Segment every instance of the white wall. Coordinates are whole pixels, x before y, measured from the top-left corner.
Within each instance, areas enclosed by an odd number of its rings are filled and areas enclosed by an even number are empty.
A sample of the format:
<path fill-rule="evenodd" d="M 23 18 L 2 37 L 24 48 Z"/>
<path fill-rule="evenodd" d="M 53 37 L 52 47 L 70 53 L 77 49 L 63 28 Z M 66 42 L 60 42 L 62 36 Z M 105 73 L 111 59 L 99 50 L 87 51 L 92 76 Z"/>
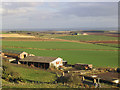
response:
<path fill-rule="evenodd" d="M 63 59 L 61 58 L 57 58 L 57 59 L 51 62 L 50 65 L 50 66 L 53 65 L 56 67 L 63 66 L 63 61 L 62 63 Z"/>
<path fill-rule="evenodd" d="M 24 53 L 27 57 L 28 55 L 28 53 L 24 52 L 20 54 L 20 58 L 23 59 L 24 57 Z"/>

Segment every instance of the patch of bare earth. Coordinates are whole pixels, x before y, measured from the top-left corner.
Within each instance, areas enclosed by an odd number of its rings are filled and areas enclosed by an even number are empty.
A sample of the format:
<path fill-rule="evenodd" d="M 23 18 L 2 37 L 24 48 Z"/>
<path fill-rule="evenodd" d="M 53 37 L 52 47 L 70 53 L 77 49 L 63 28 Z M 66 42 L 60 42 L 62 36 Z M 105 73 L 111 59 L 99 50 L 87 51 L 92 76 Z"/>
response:
<path fill-rule="evenodd" d="M 120 44 L 120 41 L 116 40 L 112 41 L 85 41 L 88 43 L 102 43 L 115 44 Z"/>
<path fill-rule="evenodd" d="M 35 36 L 31 36 L 18 34 L 0 34 L 0 37 L 4 38 L 5 37 L 12 37 L 25 38 L 35 38 Z"/>

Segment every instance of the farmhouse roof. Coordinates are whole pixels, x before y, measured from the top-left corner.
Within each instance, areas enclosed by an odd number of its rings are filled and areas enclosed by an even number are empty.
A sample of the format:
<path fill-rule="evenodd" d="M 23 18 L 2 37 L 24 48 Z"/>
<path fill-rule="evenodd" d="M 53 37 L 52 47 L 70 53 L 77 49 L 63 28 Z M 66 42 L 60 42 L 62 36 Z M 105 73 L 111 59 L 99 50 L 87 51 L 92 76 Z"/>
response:
<path fill-rule="evenodd" d="M 12 50 L 8 50 L 4 49 L 1 51 L 4 53 L 10 53 L 21 54 L 23 52 L 25 51 L 22 51 Z"/>
<path fill-rule="evenodd" d="M 57 57 L 48 57 L 36 56 L 29 56 L 23 59 L 19 60 L 20 61 L 33 62 L 38 62 L 45 63 L 49 63 L 57 59 Z"/>

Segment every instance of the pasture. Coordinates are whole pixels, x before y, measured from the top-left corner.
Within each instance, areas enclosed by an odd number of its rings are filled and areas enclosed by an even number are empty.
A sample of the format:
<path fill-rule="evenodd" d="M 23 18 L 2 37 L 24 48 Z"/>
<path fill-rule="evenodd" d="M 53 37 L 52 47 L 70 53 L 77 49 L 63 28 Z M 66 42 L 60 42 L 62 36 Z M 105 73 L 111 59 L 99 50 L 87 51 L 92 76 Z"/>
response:
<path fill-rule="evenodd" d="M 20 50 L 25 51 L 29 53 L 35 54 L 37 56 L 43 56 L 58 57 L 62 57 L 63 59 L 69 61 L 67 62 L 71 64 L 80 63 L 84 63 L 93 64 L 94 66 L 105 67 L 117 67 L 118 65 L 118 55 L 117 48 L 106 46 L 101 46 L 93 44 L 80 43 L 70 42 L 64 42 L 48 41 L 3 41 L 3 48 L 7 49 Z M 15 47 L 12 47 L 13 46 Z"/>
<path fill-rule="evenodd" d="M 10 46 L 27 48 L 31 48 L 46 49 L 77 49 L 75 50 L 80 49 L 90 49 L 94 50 L 96 49 L 111 50 L 117 50 L 117 48 L 110 47 L 106 46 L 101 46 L 93 44 L 83 43 L 68 42 L 64 42 L 54 41 L 2 41 L 2 46 L 10 47 Z"/>
<path fill-rule="evenodd" d="M 71 40 L 84 41 L 105 41 L 114 40 L 118 40 L 118 37 L 113 37 L 107 36 L 93 35 L 78 35 L 80 36 L 75 35 L 73 36 L 68 36 L 56 37 L 57 38 L 62 39 Z"/>

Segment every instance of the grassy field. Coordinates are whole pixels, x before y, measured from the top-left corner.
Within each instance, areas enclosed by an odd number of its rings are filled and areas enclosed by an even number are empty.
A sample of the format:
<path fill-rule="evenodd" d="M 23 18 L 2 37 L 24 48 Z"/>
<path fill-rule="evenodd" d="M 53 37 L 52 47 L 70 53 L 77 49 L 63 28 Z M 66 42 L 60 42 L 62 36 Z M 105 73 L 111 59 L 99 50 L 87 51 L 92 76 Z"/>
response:
<path fill-rule="evenodd" d="M 80 63 L 84 63 L 93 64 L 95 66 L 104 67 L 102 66 L 111 67 L 117 67 L 118 65 L 118 52 L 116 51 L 92 51 L 76 50 L 38 50 L 30 49 L 14 48 L 5 48 L 8 49 L 17 50 L 21 50 L 25 51 L 29 53 L 35 54 L 37 56 L 43 56 L 62 57 L 63 59 L 69 61 L 67 62 L 71 64 Z"/>
<path fill-rule="evenodd" d="M 61 57 L 66 60 L 69 61 L 67 62 L 72 64 L 79 63 L 88 63 L 92 64 L 96 66 L 106 66 L 117 67 L 118 63 L 118 52 L 113 50 L 118 50 L 118 48 L 108 46 L 104 46 L 93 44 L 83 43 L 69 42 L 53 41 L 2 41 L 3 48 L 6 49 L 22 50 L 27 52 L 30 53 L 35 54 L 37 56 L 48 56 L 57 57 Z M 15 46 L 13 47 L 11 49 L 11 46 Z"/>
<path fill-rule="evenodd" d="M 56 75 L 45 70 L 38 69 L 34 69 L 26 66 L 22 67 L 23 66 L 14 65 L 7 62 L 3 62 L 3 65 L 7 67 L 8 71 L 7 69 L 6 73 L 10 73 L 9 74 L 14 72 L 14 73 L 16 72 L 17 73 L 17 76 L 14 76 L 14 78 L 18 76 L 20 77 L 27 82 L 19 82 L 19 84 L 17 83 L 7 81 L 3 79 L 2 80 L 2 88 L 61 88 L 59 87 L 65 88 L 65 86 L 61 86 L 63 85 L 61 83 L 55 84 L 49 83 L 51 84 L 45 83 L 35 83 L 33 82 L 31 83 L 26 80 L 38 81 L 43 82 L 52 82 L 56 80 Z M 10 79 L 10 74 L 9 77 Z M 15 75 L 16 75 L 16 74 L 13 74 Z"/>
<path fill-rule="evenodd" d="M 113 40 L 118 40 L 118 38 L 116 37 L 105 36 L 95 35 L 81 35 L 77 36 L 68 36 L 56 37 L 57 38 L 69 40 L 73 40 L 82 41 L 100 41 L 98 40 L 102 41 Z"/>
<path fill-rule="evenodd" d="M 47 71 L 41 70 L 37 70 L 29 68 L 19 67 L 12 67 L 10 68 L 14 69 L 14 71 L 19 73 L 22 78 L 29 80 L 37 81 L 46 82 L 51 82 L 55 80 L 56 78 L 55 79 L 55 74 L 53 74 Z"/>
<path fill-rule="evenodd" d="M 54 82 L 52 81 L 56 80 L 56 74 L 54 74 L 44 70 L 41 70 L 37 69 L 39 70 L 28 67 L 30 68 L 28 68 L 24 66 L 20 66 L 8 63 L 9 62 L 3 62 L 3 65 L 8 67 L 9 71 L 13 72 L 13 71 L 18 73 L 20 77 L 21 77 L 25 80 L 42 81 L 40 82 Z"/>
<path fill-rule="evenodd" d="M 64 42 L 50 41 L 2 41 L 2 46 L 10 46 L 21 47 L 32 48 L 47 49 L 98 49 L 113 50 L 117 50 L 117 48 L 110 47 L 106 46 L 101 46 L 92 44 L 80 43 L 68 42 Z"/>
<path fill-rule="evenodd" d="M 2 41 L 3 50 L 4 49 L 24 51 L 33 54 L 37 56 L 45 56 L 56 57 L 60 57 L 67 61 L 70 64 L 80 63 L 93 64 L 93 66 L 98 67 L 118 67 L 118 51 L 117 53 L 118 48 L 115 47 L 113 47 L 117 45 L 108 46 L 110 45 L 103 46 L 94 44 L 71 42 L 53 41 Z M 16 66 L 14 65 L 10 65 L 10 68 L 15 72 L 19 73 L 20 77 L 21 77 L 26 80 L 30 80 L 44 82 L 52 82 L 56 80 L 56 75 L 47 71 L 35 69 L 33 69 L 29 67 L 28 68 Z M 2 81 L 3 85 L 3 88 L 67 88 L 60 83 L 56 84 L 48 84 L 46 83 L 42 84 L 32 83 L 24 82 L 26 83 L 20 82 L 19 84 L 8 82 L 4 80 Z M 113 40 L 113 38 L 111 39 L 111 36 L 109 39 L 107 36 L 105 40 Z M 98 36 L 96 39 L 93 35 L 95 41 L 95 39 L 98 40 Z M 90 38 L 89 37 L 86 37 L 89 39 L 90 41 Z M 82 41 L 83 39 L 82 37 L 82 39 L 80 38 Z M 91 40 L 93 40 L 93 38 L 92 37 Z M 101 41 L 104 37 L 102 39 L 100 38 Z M 115 37 L 114 40 L 116 40 Z M 68 35 L 67 37 L 69 37 Z M 75 35 L 74 37 L 76 37 Z M 78 37 L 80 37 L 79 35 Z M 69 40 L 71 40 L 70 38 Z M 78 40 L 77 38 L 76 40 Z"/>

